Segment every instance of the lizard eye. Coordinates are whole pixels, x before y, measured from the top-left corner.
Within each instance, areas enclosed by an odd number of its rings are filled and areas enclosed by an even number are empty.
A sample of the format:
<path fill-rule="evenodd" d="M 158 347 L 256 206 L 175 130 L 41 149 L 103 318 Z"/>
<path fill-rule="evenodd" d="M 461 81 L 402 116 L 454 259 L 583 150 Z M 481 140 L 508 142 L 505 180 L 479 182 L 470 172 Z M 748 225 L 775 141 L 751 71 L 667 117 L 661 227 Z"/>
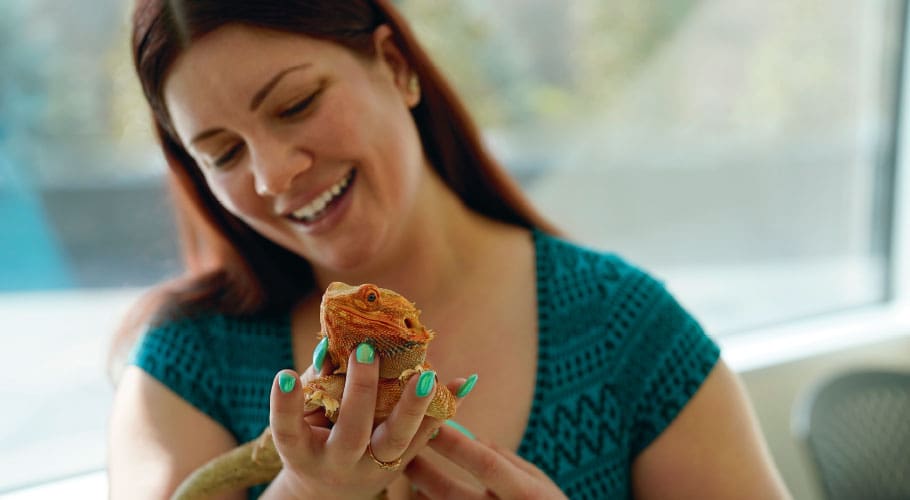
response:
<path fill-rule="evenodd" d="M 374 285 L 363 285 L 360 290 L 360 298 L 365 306 L 371 309 L 379 306 L 381 298 L 379 291 Z"/>

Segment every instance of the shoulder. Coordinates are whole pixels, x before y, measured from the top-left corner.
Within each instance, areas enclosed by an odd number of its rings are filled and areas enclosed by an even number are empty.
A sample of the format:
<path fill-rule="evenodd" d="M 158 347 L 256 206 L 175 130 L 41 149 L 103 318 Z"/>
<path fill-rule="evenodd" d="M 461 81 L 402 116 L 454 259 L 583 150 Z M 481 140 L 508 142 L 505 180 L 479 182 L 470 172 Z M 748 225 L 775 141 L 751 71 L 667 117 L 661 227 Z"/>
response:
<path fill-rule="evenodd" d="M 552 277 L 560 281 L 564 284 L 571 284 L 570 280 L 574 280 L 580 277 L 591 277 L 599 279 L 607 279 L 613 281 L 629 277 L 640 272 L 637 268 L 627 263 L 624 259 L 613 253 L 597 250 L 563 238 L 534 230 L 533 235 L 537 262 L 538 276 Z"/>
<path fill-rule="evenodd" d="M 539 232 L 535 232 L 538 291 L 543 296 L 542 304 L 558 309 L 565 308 L 574 314 L 579 309 L 597 312 L 623 315 L 616 318 L 620 325 L 644 320 L 656 314 L 670 312 L 682 319 L 692 320 L 660 280 L 643 269 L 614 253 L 602 251 Z"/>
<path fill-rule="evenodd" d="M 628 416 L 629 446 L 633 456 L 641 451 L 663 431 L 699 388 L 719 359 L 719 348 L 697 321 L 655 277 L 617 255 L 588 248 L 550 236 L 537 234 L 538 270 L 541 333 L 541 350 L 558 363 L 566 362 L 585 373 L 597 373 L 600 380 L 614 389 L 624 411 Z M 567 365 L 561 373 L 574 373 Z"/>
<path fill-rule="evenodd" d="M 212 346 L 221 345 L 219 337 L 224 337 L 225 325 L 231 321 L 220 314 L 204 315 L 200 314 L 157 322 L 149 326 L 141 336 L 131 352 L 129 362 L 149 371 L 159 365 L 184 364 L 188 365 L 205 363 L 209 357 L 208 353 Z"/>
<path fill-rule="evenodd" d="M 224 422 L 226 418 L 218 400 L 221 389 L 220 365 L 217 350 L 224 349 L 224 325 L 229 320 L 219 315 L 200 315 L 170 319 L 150 326 L 140 338 L 131 352 L 128 363 L 135 366 L 185 400 L 217 421 Z"/>
<path fill-rule="evenodd" d="M 134 347 L 130 359 L 134 364 L 146 359 L 157 359 L 162 360 L 177 357 L 191 357 L 195 361 L 202 361 L 206 357 L 218 358 L 208 353 L 223 353 L 237 348 L 244 349 L 249 343 L 261 339 L 280 338 L 286 331 L 289 319 L 267 316 L 233 316 L 215 313 L 200 313 L 156 322 L 149 326 Z"/>
<path fill-rule="evenodd" d="M 237 373 L 262 372 L 266 380 L 272 375 L 273 364 L 280 368 L 289 363 L 290 343 L 288 319 L 269 317 L 239 317 L 220 314 L 198 314 L 173 319 L 155 324 L 145 332 L 131 353 L 129 363 L 138 367 L 188 402 L 219 422 L 228 422 L 229 408 L 225 407 L 224 397 L 236 385 L 247 381 L 238 377 Z"/>

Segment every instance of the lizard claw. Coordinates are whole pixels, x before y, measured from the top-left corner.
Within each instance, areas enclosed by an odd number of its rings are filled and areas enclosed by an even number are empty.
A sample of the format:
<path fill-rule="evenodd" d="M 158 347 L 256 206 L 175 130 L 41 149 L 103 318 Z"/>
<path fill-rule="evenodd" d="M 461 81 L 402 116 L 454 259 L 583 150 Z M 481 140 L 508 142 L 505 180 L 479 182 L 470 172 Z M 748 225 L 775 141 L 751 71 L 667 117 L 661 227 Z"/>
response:
<path fill-rule="evenodd" d="M 315 389 L 306 395 L 305 408 L 308 411 L 324 406 L 327 417 L 336 412 L 340 406 L 340 401 L 321 389 Z"/>
<path fill-rule="evenodd" d="M 426 368 L 422 365 L 415 366 L 416 367 L 402 371 L 398 378 L 399 382 L 405 383 L 409 380 L 411 376 L 422 373 Z"/>

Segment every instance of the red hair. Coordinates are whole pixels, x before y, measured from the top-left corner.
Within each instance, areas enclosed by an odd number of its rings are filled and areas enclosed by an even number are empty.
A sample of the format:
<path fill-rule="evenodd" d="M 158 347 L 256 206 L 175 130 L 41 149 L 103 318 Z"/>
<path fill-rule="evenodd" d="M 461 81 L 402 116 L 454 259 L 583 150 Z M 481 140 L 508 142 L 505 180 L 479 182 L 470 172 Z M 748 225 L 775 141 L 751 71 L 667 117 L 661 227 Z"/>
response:
<path fill-rule="evenodd" d="M 124 327 L 125 333 L 136 328 L 157 310 L 159 318 L 202 308 L 237 314 L 287 310 L 315 286 L 308 261 L 263 237 L 223 208 L 211 193 L 199 169 L 175 135 L 163 98 L 164 81 L 173 62 L 196 39 L 226 24 L 236 23 L 330 40 L 366 57 L 374 57 L 373 31 L 382 24 L 391 27 L 394 41 L 421 82 L 421 101 L 412 111 L 425 154 L 443 181 L 471 209 L 492 219 L 528 228 L 536 227 L 551 232 L 556 232 L 532 207 L 508 173 L 488 153 L 468 112 L 414 37 L 405 20 L 387 0 L 138 0 L 134 14 L 132 43 L 134 63 L 146 97 L 152 109 L 155 129 L 166 157 L 187 275 L 157 288 L 137 308 L 133 323 Z"/>

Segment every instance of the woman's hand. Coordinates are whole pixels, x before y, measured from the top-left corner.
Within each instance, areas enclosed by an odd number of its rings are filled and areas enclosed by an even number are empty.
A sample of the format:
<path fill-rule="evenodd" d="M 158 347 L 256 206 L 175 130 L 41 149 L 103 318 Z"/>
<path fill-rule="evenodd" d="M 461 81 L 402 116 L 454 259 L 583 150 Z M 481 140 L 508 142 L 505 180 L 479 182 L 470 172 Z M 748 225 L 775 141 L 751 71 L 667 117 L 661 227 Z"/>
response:
<path fill-rule="evenodd" d="M 451 427 L 443 426 L 430 444 L 435 451 L 473 475 L 485 490 L 452 477 L 426 459 L 418 455 L 408 465 L 405 472 L 418 492 L 419 498 L 448 499 L 482 499 L 497 498 L 520 499 L 563 499 L 567 498 L 550 478 L 535 466 L 521 458 L 516 454 L 495 444 L 478 441 Z"/>
<path fill-rule="evenodd" d="M 383 423 L 373 429 L 378 383 L 378 362 L 368 345 L 352 353 L 348 365 L 344 390 L 336 424 L 329 428 L 321 410 L 304 412 L 304 396 L 299 386 L 318 376 L 310 367 L 288 393 L 282 390 L 279 383 L 281 372 L 275 379 L 271 393 L 270 423 L 272 435 L 284 466 L 267 491 L 266 499 L 273 493 L 282 498 L 315 498 L 319 496 L 333 498 L 373 498 L 401 474 L 398 470 L 383 470 L 378 462 L 394 463 L 399 459 L 405 464 L 424 447 L 442 421 L 424 415 L 436 389 L 435 384 L 422 394 L 418 394 L 419 375 L 411 377 L 393 411 Z M 298 377 L 293 371 L 283 370 L 288 374 Z"/>

